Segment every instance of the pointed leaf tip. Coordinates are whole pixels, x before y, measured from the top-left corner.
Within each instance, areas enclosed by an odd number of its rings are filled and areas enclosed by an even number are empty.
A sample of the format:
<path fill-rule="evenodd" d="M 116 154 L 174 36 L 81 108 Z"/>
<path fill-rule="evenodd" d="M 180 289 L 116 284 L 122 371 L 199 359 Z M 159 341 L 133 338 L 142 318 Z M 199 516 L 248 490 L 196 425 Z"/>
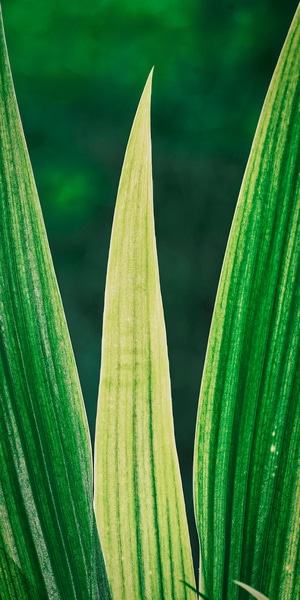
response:
<path fill-rule="evenodd" d="M 123 600 L 130 600 L 171 598 L 175 600 L 194 600 L 194 591 L 183 588 L 180 578 L 194 583 L 192 560 L 174 436 L 166 338 L 162 303 L 160 289 L 153 214 L 150 121 L 150 99 L 152 70 L 145 85 L 129 138 L 120 181 L 111 240 L 106 285 L 103 325 L 101 370 L 95 441 L 95 502 L 96 516 L 104 551 L 113 597 L 122 596 Z"/>
<path fill-rule="evenodd" d="M 237 600 L 239 589 L 232 583 L 235 576 L 265 590 L 270 598 L 300 598 L 299 559 L 299 529 L 298 510 L 300 494 L 299 473 L 295 467 L 298 459 L 300 415 L 299 394 L 299 288 L 298 283 L 299 263 L 299 137 L 300 9 L 298 9 L 288 34 L 268 91 L 249 158 L 228 243 L 212 321 L 201 388 L 196 432 L 194 469 L 195 511 L 201 547 L 201 581 L 206 593 L 214 598 Z"/>
<path fill-rule="evenodd" d="M 0 202 L 1 235 L 0 240 L 0 408 L 0 597 L 9 600 L 44 600 L 48 598 L 88 598 L 96 600 L 110 597 L 106 580 L 105 569 L 98 538 L 94 534 L 91 449 L 87 419 L 71 343 L 56 279 L 13 86 L 0 7 L 0 166 L 1 173 Z M 101 583 L 101 595 L 97 588 L 98 578 Z"/>
<path fill-rule="evenodd" d="M 155 66 L 153 65 L 151 69 L 146 82 L 146 87 L 148 83 L 152 84 L 153 74 Z"/>
<path fill-rule="evenodd" d="M 149 74 L 144 87 L 138 106 L 135 117 L 134 121 L 133 126 L 137 119 L 139 114 L 140 113 L 143 106 L 148 109 L 150 114 L 150 103 L 151 99 L 152 85 L 154 66 L 153 66 Z"/>
<path fill-rule="evenodd" d="M 252 596 L 258 600 L 269 600 L 268 597 L 261 593 L 257 591 L 253 588 L 252 587 L 235 580 L 234 579 L 234 583 L 235 583 L 242 588 L 249 592 Z"/>
<path fill-rule="evenodd" d="M 152 87 L 153 73 L 154 67 L 152 67 L 145 84 L 140 100 L 137 111 L 137 115 L 139 112 L 139 110 L 144 103 L 148 106 L 149 104 L 149 112 L 150 110 L 150 106 Z"/>

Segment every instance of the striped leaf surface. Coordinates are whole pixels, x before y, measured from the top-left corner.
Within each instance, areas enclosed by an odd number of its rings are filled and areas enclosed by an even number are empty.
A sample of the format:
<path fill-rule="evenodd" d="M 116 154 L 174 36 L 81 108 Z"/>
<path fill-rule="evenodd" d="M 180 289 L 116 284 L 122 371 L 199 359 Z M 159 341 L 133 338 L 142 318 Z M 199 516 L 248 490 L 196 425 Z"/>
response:
<path fill-rule="evenodd" d="M 127 147 L 117 198 L 109 257 L 106 287 L 102 347 L 102 357 L 95 445 L 95 503 L 96 515 L 114 599 L 135 600 L 194 599 L 196 594 L 182 582 L 194 585 L 191 552 L 174 437 L 166 337 L 159 279 L 154 227 L 152 189 L 150 122 L 151 75 L 150 74 L 138 108 Z"/>
<path fill-rule="evenodd" d="M 1 19 L 0 37 L 0 324 L 0 597 L 6 600 L 58 600 L 110 598 L 94 522 L 93 507 L 91 450 L 85 411 L 71 345 L 53 267 L 13 87 Z M 99 568 L 96 574 L 96 554 Z M 97 584 L 101 580 L 102 592 Z"/>
<path fill-rule="evenodd" d="M 290 600 L 300 597 L 299 531 L 300 527 L 300 375 L 299 352 L 300 315 L 299 146 L 299 132 L 300 12 L 298 7 L 275 71 L 262 111 L 242 185 L 224 261 L 214 312 L 201 388 L 196 437 L 194 478 L 195 508 L 202 553 L 202 589 L 213 600 L 232 600 L 250 597 L 236 586 L 232 580 L 239 580 L 259 590 L 273 600 Z"/>

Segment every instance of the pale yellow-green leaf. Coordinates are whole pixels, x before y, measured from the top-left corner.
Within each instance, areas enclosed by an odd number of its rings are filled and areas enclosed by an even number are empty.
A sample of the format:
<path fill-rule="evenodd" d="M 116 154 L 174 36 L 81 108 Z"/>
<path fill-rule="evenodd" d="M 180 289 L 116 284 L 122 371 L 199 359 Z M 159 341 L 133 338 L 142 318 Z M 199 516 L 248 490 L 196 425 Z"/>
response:
<path fill-rule="evenodd" d="M 234 581 L 234 583 L 235 583 L 247 591 L 254 597 L 258 600 L 269 600 L 267 597 L 253 588 L 249 586 L 238 581 Z"/>
<path fill-rule="evenodd" d="M 95 503 L 96 515 L 114 599 L 133 600 L 194 599 L 195 595 L 182 581 L 195 585 L 182 489 L 174 438 L 167 345 L 160 289 L 153 216 L 150 124 L 151 74 L 140 101 L 128 143 L 119 187 L 110 248 L 106 287 L 102 347 L 102 358 L 96 430 L 95 457 Z"/>

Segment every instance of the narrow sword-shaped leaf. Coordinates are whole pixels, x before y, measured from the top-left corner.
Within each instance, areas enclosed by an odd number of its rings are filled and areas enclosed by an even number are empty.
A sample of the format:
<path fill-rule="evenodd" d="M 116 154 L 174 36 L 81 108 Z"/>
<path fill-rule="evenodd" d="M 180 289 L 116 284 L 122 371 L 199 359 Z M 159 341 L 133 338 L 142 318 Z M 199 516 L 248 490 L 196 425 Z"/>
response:
<path fill-rule="evenodd" d="M 300 526 L 300 379 L 299 356 L 300 320 L 299 207 L 299 130 L 300 13 L 298 7 L 275 71 L 263 108 L 244 177 L 225 257 L 214 311 L 201 389 L 196 435 L 194 473 L 195 507 L 202 557 L 202 590 L 215 600 L 233 600 L 246 594 L 235 586 L 233 580 L 238 579 L 264 592 L 273 600 L 291 600 L 300 596 L 299 532 Z"/>
<path fill-rule="evenodd" d="M 6 600 L 43 599 L 59 600 L 109 598 L 108 585 L 102 582 L 102 594 L 98 589 L 96 569 L 96 557 L 99 541 L 95 535 L 93 507 L 91 450 L 87 422 L 77 372 L 51 258 L 14 92 L 6 48 L 1 14 L 0 16 L 0 270 L 0 548 L 0 596 Z"/>
<path fill-rule="evenodd" d="M 204 600 L 209 600 L 209 598 L 197 590 L 197 589 L 190 585 L 185 582 L 183 582 L 187 587 L 194 591 L 196 595 Z"/>
<path fill-rule="evenodd" d="M 153 216 L 150 124 L 151 76 L 150 74 L 138 108 L 128 143 L 118 192 L 109 257 L 106 287 L 102 347 L 102 358 L 96 431 L 95 454 L 95 503 L 96 515 L 112 590 L 113 598 L 153 600 L 194 598 L 194 594 L 181 580 L 194 585 L 194 580 L 189 537 L 174 437 L 166 337 L 160 289 Z"/>

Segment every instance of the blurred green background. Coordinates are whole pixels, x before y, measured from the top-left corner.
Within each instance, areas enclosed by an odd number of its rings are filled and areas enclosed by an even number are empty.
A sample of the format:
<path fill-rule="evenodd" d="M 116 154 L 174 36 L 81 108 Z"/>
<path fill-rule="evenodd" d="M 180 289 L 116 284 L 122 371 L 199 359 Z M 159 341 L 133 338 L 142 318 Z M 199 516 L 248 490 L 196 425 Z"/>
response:
<path fill-rule="evenodd" d="M 151 67 L 155 64 L 152 112 L 153 168 L 157 241 L 168 340 L 176 436 L 195 557 L 197 552 L 192 503 L 192 474 L 193 440 L 200 381 L 217 284 L 231 221 L 251 143 L 266 91 L 297 2 L 277 0 L 84 0 L 7 0 L 2 3 L 9 52 L 18 100 L 77 362 L 93 438 L 100 359 L 100 345 L 106 265 L 114 205 L 125 147 L 139 97 Z"/>

